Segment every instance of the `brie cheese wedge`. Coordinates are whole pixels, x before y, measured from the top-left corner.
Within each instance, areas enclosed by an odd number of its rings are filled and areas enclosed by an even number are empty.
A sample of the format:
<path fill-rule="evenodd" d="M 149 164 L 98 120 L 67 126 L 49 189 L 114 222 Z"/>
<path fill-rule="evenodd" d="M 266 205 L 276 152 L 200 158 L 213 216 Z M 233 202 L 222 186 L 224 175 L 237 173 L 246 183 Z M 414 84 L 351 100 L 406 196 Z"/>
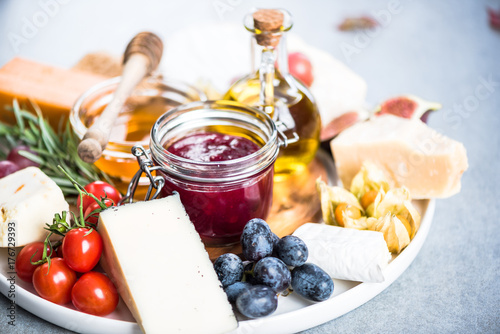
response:
<path fill-rule="evenodd" d="M 317 265 L 327 272 L 332 278 L 345 280 L 376 283 L 384 281 L 383 269 L 386 268 L 392 257 L 389 251 L 382 232 L 363 230 L 359 230 L 323 224 L 307 223 L 298 228 L 293 234 L 303 240 L 307 245 L 309 252 L 309 256 L 307 261 Z"/>

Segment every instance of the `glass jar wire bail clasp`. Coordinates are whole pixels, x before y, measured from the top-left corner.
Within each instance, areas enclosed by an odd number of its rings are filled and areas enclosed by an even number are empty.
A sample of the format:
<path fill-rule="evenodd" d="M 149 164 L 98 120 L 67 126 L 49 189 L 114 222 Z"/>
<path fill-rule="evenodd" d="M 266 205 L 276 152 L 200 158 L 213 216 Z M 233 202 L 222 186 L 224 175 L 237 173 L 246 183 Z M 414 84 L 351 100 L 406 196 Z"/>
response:
<path fill-rule="evenodd" d="M 133 202 L 135 192 L 139 184 L 142 174 L 145 174 L 149 180 L 149 186 L 144 200 L 147 201 L 158 197 L 165 183 L 164 177 L 160 175 L 153 175 L 153 171 L 162 169 L 162 166 L 155 166 L 150 156 L 150 151 L 145 149 L 140 145 L 134 145 L 131 151 L 136 158 L 140 167 L 140 168 L 131 180 L 128 186 L 127 192 L 120 202 L 120 204 Z"/>
<path fill-rule="evenodd" d="M 290 138 L 284 133 L 289 130 L 287 126 L 281 121 L 278 120 L 274 122 L 276 126 L 278 135 L 281 139 L 280 144 L 280 146 L 285 147 L 286 147 L 290 144 L 296 143 L 300 139 L 298 135 L 294 130 L 292 133 L 292 138 Z"/>
<path fill-rule="evenodd" d="M 298 142 L 299 136 L 296 131 L 292 131 L 292 136 L 290 139 L 284 132 L 289 132 L 290 128 L 287 124 L 281 120 L 277 119 L 275 111 L 276 106 L 272 105 L 270 106 L 261 106 L 259 109 L 268 115 L 275 115 L 272 119 L 276 127 L 277 132 L 279 140 L 279 146 L 284 148 L 291 144 Z"/>

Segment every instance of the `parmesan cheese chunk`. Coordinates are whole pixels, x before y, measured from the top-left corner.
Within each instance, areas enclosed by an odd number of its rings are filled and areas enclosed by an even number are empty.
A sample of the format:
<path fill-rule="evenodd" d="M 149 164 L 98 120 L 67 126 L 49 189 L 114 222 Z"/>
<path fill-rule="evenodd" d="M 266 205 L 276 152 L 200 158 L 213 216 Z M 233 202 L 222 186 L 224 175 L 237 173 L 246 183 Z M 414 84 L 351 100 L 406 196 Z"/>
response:
<path fill-rule="evenodd" d="M 449 197 L 459 192 L 461 185 L 461 177 L 468 165 L 465 147 L 460 143 L 444 136 L 429 127 L 419 120 L 412 120 L 391 115 L 380 115 L 368 121 L 359 123 L 345 130 L 337 137 L 330 142 L 338 174 L 344 186 L 349 189 L 353 178 L 359 171 L 364 161 L 368 160 L 374 163 L 386 173 L 388 177 L 394 181 L 396 187 L 404 186 L 409 189 L 412 198 L 416 199 Z"/>
<path fill-rule="evenodd" d="M 69 206 L 65 199 L 61 190 L 52 179 L 37 167 L 28 167 L 0 179 L 0 247 L 12 247 L 15 239 L 15 246 L 23 246 L 29 243 L 44 240 L 48 233 L 44 228 L 46 224 L 51 224 L 56 213 L 61 213 L 69 210 Z"/>
<path fill-rule="evenodd" d="M 135 203 L 107 209 L 100 214 L 98 228 L 104 242 L 104 249 L 101 261 L 102 266 L 115 283 L 118 291 L 144 333 L 223 333 L 233 330 L 237 327 L 237 321 L 202 242 L 181 203 L 179 195 L 176 194 L 165 198 Z"/>

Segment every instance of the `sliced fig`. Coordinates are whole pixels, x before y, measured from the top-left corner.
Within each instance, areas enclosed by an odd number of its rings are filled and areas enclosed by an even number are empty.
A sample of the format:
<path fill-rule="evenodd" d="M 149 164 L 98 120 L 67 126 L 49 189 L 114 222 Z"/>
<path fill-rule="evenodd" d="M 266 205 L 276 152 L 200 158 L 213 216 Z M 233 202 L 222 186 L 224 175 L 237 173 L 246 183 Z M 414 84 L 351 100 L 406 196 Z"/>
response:
<path fill-rule="evenodd" d="M 426 123 L 429 112 L 440 109 L 442 104 L 427 101 L 412 95 L 405 95 L 388 99 L 379 105 L 374 111 L 374 115 L 390 114 L 409 119 L 420 119 Z"/>
<path fill-rule="evenodd" d="M 323 142 L 331 139 L 337 135 L 342 131 L 351 126 L 360 120 L 360 117 L 357 111 L 351 111 L 343 114 L 339 116 L 332 120 L 332 121 L 322 128 L 320 136 L 320 140 Z"/>

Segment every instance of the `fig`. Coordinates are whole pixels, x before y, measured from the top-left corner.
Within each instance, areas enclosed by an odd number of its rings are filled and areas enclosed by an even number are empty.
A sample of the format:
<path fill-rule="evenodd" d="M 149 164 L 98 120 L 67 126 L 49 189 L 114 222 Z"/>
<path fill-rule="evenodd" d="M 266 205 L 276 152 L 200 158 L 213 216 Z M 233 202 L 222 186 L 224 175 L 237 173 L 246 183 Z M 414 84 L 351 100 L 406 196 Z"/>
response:
<path fill-rule="evenodd" d="M 401 95 L 384 101 L 371 112 L 363 111 L 348 111 L 335 118 L 330 122 L 322 127 L 320 135 L 321 147 L 328 152 L 331 152 L 329 141 L 343 131 L 356 123 L 361 122 L 373 116 L 377 116 L 385 114 L 390 114 L 404 118 L 411 119 L 420 119 L 426 123 L 429 113 L 441 108 L 441 103 L 430 102 L 413 95 Z"/>
<path fill-rule="evenodd" d="M 337 117 L 321 129 L 320 139 L 322 142 L 331 140 L 333 138 L 341 132 L 347 128 L 357 123 L 360 119 L 358 112 L 354 111 L 349 111 Z"/>
<path fill-rule="evenodd" d="M 382 103 L 375 109 L 374 114 L 375 116 L 386 114 L 390 114 L 401 117 L 411 119 L 420 119 L 424 122 L 427 122 L 427 119 L 430 112 L 441 108 L 441 104 L 433 102 L 426 101 L 418 97 L 411 95 L 404 95 L 402 96 L 394 97 L 387 100 Z"/>

